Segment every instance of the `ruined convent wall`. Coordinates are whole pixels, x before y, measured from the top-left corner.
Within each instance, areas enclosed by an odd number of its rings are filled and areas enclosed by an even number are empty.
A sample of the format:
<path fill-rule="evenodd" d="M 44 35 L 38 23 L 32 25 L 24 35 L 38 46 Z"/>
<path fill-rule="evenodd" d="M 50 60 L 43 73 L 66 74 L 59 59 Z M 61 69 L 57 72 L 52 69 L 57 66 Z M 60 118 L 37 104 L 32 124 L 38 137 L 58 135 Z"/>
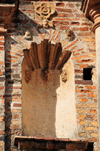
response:
<path fill-rule="evenodd" d="M 7 29 L 7 34 L 0 34 L 0 80 L 0 135 L 0 151 L 3 151 L 3 147 L 8 151 L 17 151 L 17 149 L 14 145 L 14 137 L 18 135 L 36 136 L 47 137 L 68 138 L 88 140 L 89 142 L 93 142 L 97 143 L 99 141 L 98 124 L 97 96 L 97 85 L 96 62 L 96 56 L 95 37 L 92 28 L 93 23 L 85 17 L 81 10 L 81 0 L 47 1 L 43 1 L 19 0 L 19 9 L 17 14 L 15 17 L 11 17 L 11 21 L 3 27 L 3 24 L 0 24 L 0 29 Z M 23 50 L 27 49 L 28 51 L 31 47 L 31 43 L 34 42 L 38 45 L 45 39 L 51 42 L 51 44 L 56 45 L 56 43 L 61 43 L 62 51 L 68 51 L 72 53 L 61 69 L 57 70 L 49 70 L 49 78 L 46 82 L 42 77 L 41 68 L 36 69 L 31 71 L 31 78 L 27 81 L 25 73 L 26 69 L 29 70 L 24 60 L 25 56 Z M 53 15 L 47 25 L 39 18 L 42 13 L 39 12 L 39 16 L 36 16 L 36 12 L 37 2 L 38 2 L 40 8 L 42 3 L 53 3 L 53 10 L 51 15 Z M 30 30 L 31 38 L 29 39 L 25 38 L 25 34 L 28 29 Z M 72 32 L 72 40 L 67 32 L 69 28 Z M 2 12 L 1 16 L 6 16 L 6 11 Z M 87 75 L 91 75 L 88 78 Z M 10 15 L 10 9 L 9 12 Z"/>

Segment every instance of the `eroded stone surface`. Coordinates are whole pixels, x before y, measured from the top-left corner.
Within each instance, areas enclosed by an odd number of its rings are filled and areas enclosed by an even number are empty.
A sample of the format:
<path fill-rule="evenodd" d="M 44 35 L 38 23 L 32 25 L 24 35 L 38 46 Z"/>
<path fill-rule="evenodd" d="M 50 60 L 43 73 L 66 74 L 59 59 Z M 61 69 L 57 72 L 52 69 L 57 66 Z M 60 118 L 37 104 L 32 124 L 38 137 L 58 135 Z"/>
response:
<path fill-rule="evenodd" d="M 25 34 L 24 39 L 29 40 L 33 39 L 32 38 L 31 31 L 29 29 L 25 31 Z"/>
<path fill-rule="evenodd" d="M 54 3 L 49 3 L 45 2 L 47 3 L 43 2 L 41 3 L 35 3 L 35 18 L 36 20 L 40 20 L 42 22 L 40 22 L 38 27 L 50 28 L 48 27 L 53 28 L 54 28 L 54 26 L 52 22 L 52 18 L 55 13 L 55 7 Z"/>
<path fill-rule="evenodd" d="M 48 79 L 49 80 L 45 81 L 41 78 L 42 74 L 42 70 L 40 69 L 36 69 L 31 73 L 31 77 L 30 81 L 26 84 L 25 77 L 25 72 L 28 68 L 27 64 L 26 63 L 24 59 L 22 69 L 22 92 L 23 90 L 22 97 L 22 113 L 23 117 L 22 122 L 23 135 L 30 136 L 38 136 L 66 138 L 73 138 L 77 135 L 76 120 L 75 100 L 74 83 L 73 76 L 74 78 L 73 72 L 73 68 L 70 60 L 64 65 L 63 70 L 65 70 L 67 74 L 68 78 L 67 82 L 66 83 L 62 82 L 60 72 L 60 70 L 48 70 Z"/>
<path fill-rule="evenodd" d="M 45 2 L 47 3 L 41 2 L 43 3 L 35 3 L 35 19 L 39 20 L 50 19 L 51 15 L 53 15 L 55 12 L 55 7 L 53 3 L 49 3 Z"/>

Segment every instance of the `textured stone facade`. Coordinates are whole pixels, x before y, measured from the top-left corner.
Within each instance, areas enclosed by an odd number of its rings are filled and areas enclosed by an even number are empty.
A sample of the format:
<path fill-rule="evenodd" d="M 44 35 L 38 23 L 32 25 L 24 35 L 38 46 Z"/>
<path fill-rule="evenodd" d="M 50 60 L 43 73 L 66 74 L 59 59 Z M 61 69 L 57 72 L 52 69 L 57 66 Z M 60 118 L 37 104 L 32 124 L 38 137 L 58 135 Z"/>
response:
<path fill-rule="evenodd" d="M 60 42 L 64 50 L 67 50 L 71 52 L 71 56 L 70 58 L 73 68 L 73 74 L 75 93 L 75 103 L 77 126 L 77 134 L 75 139 L 81 139 L 86 140 L 90 142 L 95 142 L 95 151 L 97 151 L 97 145 L 99 141 L 98 117 L 97 96 L 97 77 L 96 58 L 96 54 L 95 35 L 92 30 L 93 22 L 88 19 L 84 16 L 84 13 L 80 10 L 81 6 L 81 0 L 77 0 L 73 1 L 69 0 L 61 1 L 51 1 L 55 7 L 56 13 L 54 18 L 52 18 L 52 22 L 54 26 L 54 29 L 49 28 L 47 29 L 38 26 L 40 22 L 39 20 L 35 18 L 35 7 L 37 2 L 43 3 L 43 1 L 19 0 L 19 9 L 17 15 L 13 14 L 9 17 L 9 22 L 0 25 L 0 67 L 1 65 L 0 72 L 0 77 L 1 81 L 0 86 L 0 119 L 0 151 L 2 151 L 4 147 L 4 139 L 5 141 L 5 151 L 14 151 L 18 149 L 14 145 L 14 137 L 18 135 L 22 135 L 23 132 L 22 127 L 22 64 L 24 56 L 23 49 L 30 49 L 32 41 L 38 44 L 46 38 L 54 44 Z M 71 41 L 67 38 L 66 34 L 66 30 L 70 30 L 74 33 L 75 37 Z M 29 28 L 32 38 L 28 40 L 24 38 L 25 33 Z M 85 79 L 84 77 L 86 73 L 91 74 L 91 78 Z M 0 17 L 7 15 L 1 11 Z M 49 1 L 44 1 L 44 2 L 49 3 Z M 6 30 L 7 28 L 7 36 L 6 34 Z"/>

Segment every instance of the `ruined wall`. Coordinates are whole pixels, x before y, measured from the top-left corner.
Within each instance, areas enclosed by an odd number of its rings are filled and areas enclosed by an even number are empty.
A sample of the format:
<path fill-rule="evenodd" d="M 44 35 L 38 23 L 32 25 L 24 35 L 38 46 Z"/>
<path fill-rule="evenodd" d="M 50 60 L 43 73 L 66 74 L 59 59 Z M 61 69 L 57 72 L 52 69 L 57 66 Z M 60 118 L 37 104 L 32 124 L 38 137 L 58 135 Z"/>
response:
<path fill-rule="evenodd" d="M 77 121 L 77 138 L 81 139 L 85 139 L 89 141 L 98 142 L 98 138 L 99 136 L 98 132 L 97 101 L 97 88 L 96 73 L 95 62 L 96 58 L 95 47 L 95 43 L 94 34 L 91 30 L 92 26 L 92 22 L 85 18 L 83 14 L 80 10 L 81 2 L 79 1 L 53 1 L 55 5 L 56 12 L 57 12 L 53 22 L 54 26 L 55 24 L 55 29 L 45 29 L 37 28 L 38 21 L 35 20 L 35 14 L 34 5 L 36 1 L 21 0 L 19 6 L 19 11 L 17 17 L 12 19 L 11 23 L 7 27 L 8 31 L 7 35 L 5 39 L 5 71 L 6 75 L 5 94 L 5 135 L 6 150 L 14 150 L 14 136 L 22 134 L 22 109 L 21 105 L 22 99 L 22 62 L 24 57 L 23 53 L 23 49 L 30 49 L 30 44 L 34 41 L 38 43 L 44 39 L 50 39 L 54 43 L 61 42 L 64 49 L 72 52 L 71 59 L 70 57 L 73 67 L 73 74 L 75 90 L 76 117 Z M 71 29 L 74 32 L 75 36 L 74 40 L 70 42 L 66 42 L 66 40 L 64 36 L 67 29 Z M 87 71 L 83 68 L 88 68 L 92 69 L 92 78 L 89 80 L 84 80 L 84 72 Z M 24 39 L 25 32 L 27 29 L 31 29 L 32 38 L 34 39 L 28 41 Z M 3 145 L 1 143 L 1 148 Z M 4 103 L 3 101 L 0 103 Z M 4 43 L 0 44 L 1 45 Z M 67 88 L 66 91 L 67 93 Z M 66 126 L 66 121 L 65 124 Z"/>

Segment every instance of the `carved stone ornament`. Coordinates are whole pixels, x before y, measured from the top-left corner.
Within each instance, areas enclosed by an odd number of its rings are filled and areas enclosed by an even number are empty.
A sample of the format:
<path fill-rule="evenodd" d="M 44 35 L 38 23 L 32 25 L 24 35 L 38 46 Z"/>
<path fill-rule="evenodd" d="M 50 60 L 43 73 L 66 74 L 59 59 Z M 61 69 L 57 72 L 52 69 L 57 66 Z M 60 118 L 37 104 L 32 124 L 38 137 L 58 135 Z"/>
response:
<path fill-rule="evenodd" d="M 50 21 L 46 19 L 43 20 L 43 21 L 39 23 L 38 27 L 41 28 L 42 28 L 42 27 L 47 29 L 48 28 L 54 28 L 54 26 L 52 22 L 53 21 Z"/>
<path fill-rule="evenodd" d="M 51 44 L 51 42 L 49 42 L 46 38 L 45 40 L 40 43 L 42 44 L 38 44 L 38 45 L 34 42 L 31 43 L 31 47 L 30 50 L 26 49 L 24 51 L 24 60 L 26 63 L 28 67 L 28 68 L 25 74 L 25 78 L 26 82 L 30 82 L 29 81 L 31 78 L 31 72 L 34 72 L 35 69 L 37 69 L 41 68 L 42 73 L 41 76 L 42 74 L 42 79 L 47 81 L 48 77 L 48 71 L 51 70 L 58 69 L 58 70 L 62 69 L 63 65 L 67 62 L 71 54 L 71 52 L 70 51 L 66 51 L 62 52 L 62 50 L 61 43 Z"/>
<path fill-rule="evenodd" d="M 32 38 L 31 32 L 28 28 L 28 30 L 26 30 L 25 34 L 24 39 L 29 40 L 33 39 Z"/>
<path fill-rule="evenodd" d="M 35 6 L 35 18 L 36 20 L 40 20 L 42 22 L 40 22 L 38 27 L 40 27 L 49 28 L 49 27 L 53 28 L 53 24 L 51 20 L 52 20 L 52 17 L 55 13 L 55 7 L 53 3 L 46 3 L 42 2 L 44 3 L 36 3 Z"/>
<path fill-rule="evenodd" d="M 69 29 L 67 30 L 66 31 L 66 37 L 68 40 L 69 41 L 73 41 L 75 39 L 75 35 L 73 31 Z"/>
<path fill-rule="evenodd" d="M 62 70 L 61 77 L 63 83 L 64 81 L 64 84 L 67 80 L 67 74 L 65 70 L 63 72 Z"/>

